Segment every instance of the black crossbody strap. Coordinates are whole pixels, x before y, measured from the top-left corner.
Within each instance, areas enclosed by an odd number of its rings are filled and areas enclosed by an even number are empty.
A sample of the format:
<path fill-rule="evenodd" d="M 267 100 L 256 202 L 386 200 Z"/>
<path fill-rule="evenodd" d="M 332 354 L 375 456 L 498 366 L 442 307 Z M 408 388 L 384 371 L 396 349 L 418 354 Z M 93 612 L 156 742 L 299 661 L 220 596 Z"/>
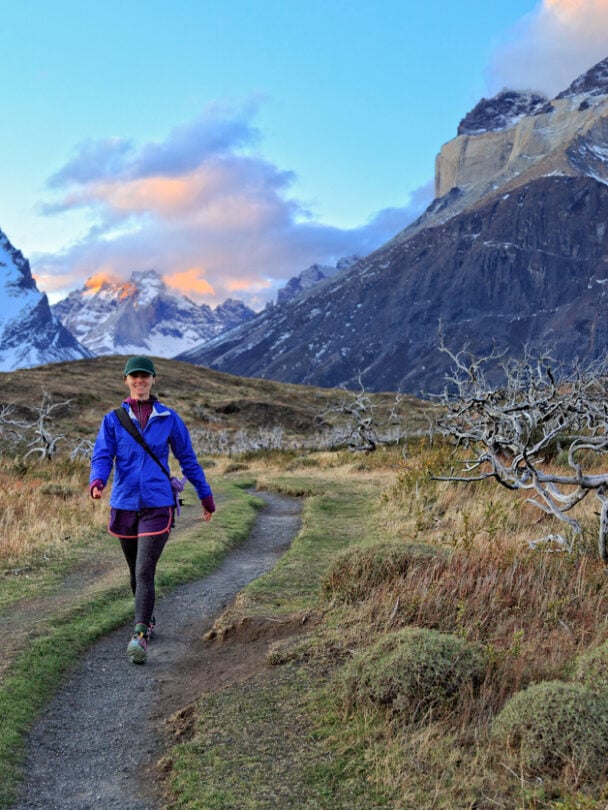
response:
<path fill-rule="evenodd" d="M 120 407 L 113 410 L 121 423 L 130 434 L 143 448 L 161 468 L 167 477 L 171 480 L 171 476 L 165 467 L 145 441 L 145 440 L 134 424 L 132 420 L 124 408 Z"/>

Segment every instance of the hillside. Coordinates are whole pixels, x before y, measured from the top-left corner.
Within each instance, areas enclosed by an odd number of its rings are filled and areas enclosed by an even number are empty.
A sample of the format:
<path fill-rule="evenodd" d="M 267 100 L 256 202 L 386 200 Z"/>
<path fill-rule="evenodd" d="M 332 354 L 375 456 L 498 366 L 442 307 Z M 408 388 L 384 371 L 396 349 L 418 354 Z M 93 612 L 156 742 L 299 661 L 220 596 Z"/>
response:
<path fill-rule="evenodd" d="M 178 411 L 191 429 L 203 425 L 213 432 L 225 428 L 231 432 L 278 427 L 284 429 L 286 439 L 304 441 L 323 425 L 325 411 L 347 395 L 346 391 L 256 379 L 238 377 L 180 361 L 154 358 L 157 371 L 156 396 Z M 0 374 L 0 404 L 14 404 L 24 413 L 23 406 L 37 406 L 45 389 L 56 402 L 71 401 L 71 405 L 56 414 L 57 430 L 83 437 L 93 436 L 104 413 L 119 404 L 127 393 L 123 380 L 125 357 L 111 356 L 47 365 Z M 426 424 L 423 414 L 425 404 L 409 396 L 403 400 L 405 418 L 410 429 L 418 430 Z M 374 396 L 381 410 L 395 399 L 391 393 Z"/>

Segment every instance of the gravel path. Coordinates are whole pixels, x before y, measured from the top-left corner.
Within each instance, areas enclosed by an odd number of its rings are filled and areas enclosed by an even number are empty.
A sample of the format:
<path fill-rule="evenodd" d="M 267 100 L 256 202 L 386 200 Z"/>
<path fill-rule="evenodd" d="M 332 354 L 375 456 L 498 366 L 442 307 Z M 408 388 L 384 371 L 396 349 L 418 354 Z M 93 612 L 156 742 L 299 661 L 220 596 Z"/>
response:
<path fill-rule="evenodd" d="M 146 666 L 136 666 L 128 661 L 125 650 L 132 625 L 124 627 L 99 641 L 88 651 L 60 689 L 29 737 L 26 776 L 16 810 L 156 810 L 161 806 L 154 792 L 152 779 L 146 778 L 163 749 L 163 723 L 171 713 L 198 697 L 196 673 L 205 667 L 203 636 L 218 615 L 246 584 L 272 568 L 300 528 L 301 501 L 272 493 L 258 492 L 267 505 L 260 511 L 253 529 L 245 543 L 230 554 L 216 572 L 200 581 L 180 587 L 157 603 L 155 612 L 159 623 L 158 632 L 150 645 Z"/>

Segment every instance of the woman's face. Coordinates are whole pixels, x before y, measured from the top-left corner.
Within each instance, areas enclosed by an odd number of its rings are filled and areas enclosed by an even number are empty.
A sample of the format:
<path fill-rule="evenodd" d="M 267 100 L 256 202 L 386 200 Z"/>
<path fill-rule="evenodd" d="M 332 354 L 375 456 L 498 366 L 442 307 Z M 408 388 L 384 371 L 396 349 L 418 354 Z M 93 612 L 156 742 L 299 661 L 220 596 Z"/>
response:
<path fill-rule="evenodd" d="M 136 371 L 131 374 L 128 374 L 125 379 L 125 383 L 129 389 L 130 395 L 133 399 L 140 400 L 146 400 L 150 398 L 151 389 L 155 379 L 152 375 L 144 372 Z"/>

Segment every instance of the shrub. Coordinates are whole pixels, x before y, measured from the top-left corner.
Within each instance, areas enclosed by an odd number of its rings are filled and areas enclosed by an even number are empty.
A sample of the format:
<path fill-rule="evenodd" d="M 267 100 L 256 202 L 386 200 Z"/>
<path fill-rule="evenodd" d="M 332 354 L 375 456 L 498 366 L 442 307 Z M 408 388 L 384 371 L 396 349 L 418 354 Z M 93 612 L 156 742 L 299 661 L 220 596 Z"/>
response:
<path fill-rule="evenodd" d="M 287 465 L 286 470 L 297 470 L 303 468 L 318 468 L 320 464 L 318 459 L 314 457 L 301 455 L 296 457 L 291 461 Z"/>
<path fill-rule="evenodd" d="M 334 559 L 322 583 L 323 594 L 329 599 L 335 599 L 340 602 L 352 603 L 365 599 L 372 590 L 405 574 L 413 565 L 424 565 L 444 561 L 449 551 L 421 543 L 388 543 L 376 544 L 366 548 L 356 547 L 348 549 Z"/>
<path fill-rule="evenodd" d="M 596 780 L 604 774 L 608 752 L 608 695 L 596 693 L 581 685 L 559 681 L 549 681 L 533 685 L 513 696 L 506 704 L 495 720 L 492 729 L 493 741 L 513 763 L 514 770 L 522 771 L 528 777 L 564 777 L 578 783 L 582 780 Z"/>
<path fill-rule="evenodd" d="M 225 474 L 227 474 L 246 471 L 249 470 L 249 466 L 246 464 L 235 462 L 227 465 L 224 471 Z"/>
<path fill-rule="evenodd" d="M 41 485 L 40 488 L 40 492 L 42 495 L 55 497 L 67 500 L 80 494 L 81 494 L 82 488 L 78 489 L 77 487 L 67 484 L 47 482 Z"/>
<path fill-rule="evenodd" d="M 593 691 L 598 692 L 604 691 L 608 693 L 608 642 L 605 643 L 593 649 L 587 651 L 578 656 L 575 661 L 572 678 L 576 682 L 586 686 Z"/>
<path fill-rule="evenodd" d="M 435 719 L 445 717 L 456 708 L 460 698 L 475 692 L 485 675 L 485 661 L 482 648 L 458 637 L 433 630 L 409 627 L 386 635 L 370 648 L 345 665 L 341 678 L 341 690 L 347 707 L 373 705 L 386 708 L 390 713 L 414 722 L 429 716 Z"/>

